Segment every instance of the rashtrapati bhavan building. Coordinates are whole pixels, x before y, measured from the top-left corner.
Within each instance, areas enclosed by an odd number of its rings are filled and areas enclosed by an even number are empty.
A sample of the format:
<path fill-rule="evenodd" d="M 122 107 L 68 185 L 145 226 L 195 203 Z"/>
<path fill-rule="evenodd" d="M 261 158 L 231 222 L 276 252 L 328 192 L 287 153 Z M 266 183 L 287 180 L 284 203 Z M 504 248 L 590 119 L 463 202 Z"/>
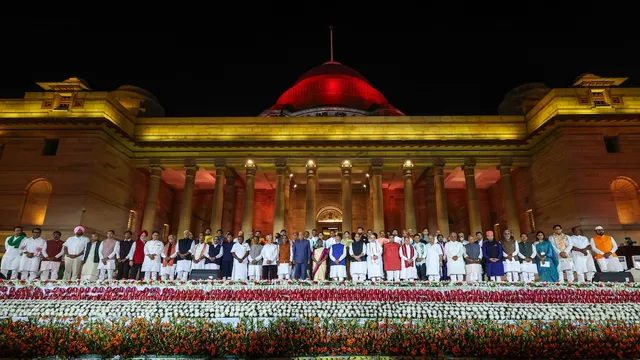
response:
<path fill-rule="evenodd" d="M 397 109 L 357 71 L 334 61 L 310 69 L 279 97 L 274 105 L 257 116 L 239 117 L 165 117 L 160 99 L 136 86 L 123 86 L 112 91 L 94 91 L 82 79 L 37 83 L 43 91 L 26 93 L 23 99 L 0 99 L 0 231 L 10 233 L 15 225 L 42 227 L 48 239 L 55 229 L 67 236 L 78 223 L 101 234 L 113 228 L 121 239 L 123 231 L 159 230 L 163 237 L 190 229 L 196 233 L 208 227 L 233 231 L 259 229 L 265 234 L 285 228 L 290 232 L 313 228 L 351 230 L 359 226 L 377 231 L 410 228 L 415 230 L 472 232 L 510 228 L 516 232 L 551 231 L 552 224 L 562 224 L 566 231 L 579 224 L 588 236 L 598 224 L 619 240 L 640 235 L 640 204 L 638 196 L 640 176 L 640 88 L 621 87 L 626 78 L 603 78 L 587 73 L 565 88 L 550 89 L 539 83 L 523 85 L 508 93 L 494 116 L 412 116 Z"/>

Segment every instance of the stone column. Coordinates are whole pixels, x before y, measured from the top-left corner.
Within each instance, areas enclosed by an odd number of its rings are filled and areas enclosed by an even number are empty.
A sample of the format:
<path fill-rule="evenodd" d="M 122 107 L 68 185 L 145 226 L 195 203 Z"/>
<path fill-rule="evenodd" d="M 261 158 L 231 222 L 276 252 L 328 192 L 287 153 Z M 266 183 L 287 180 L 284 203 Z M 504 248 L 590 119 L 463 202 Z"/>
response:
<path fill-rule="evenodd" d="M 404 179 L 404 200 L 405 222 L 405 229 L 411 229 L 415 232 L 419 232 L 421 230 L 416 229 L 415 202 L 414 198 L 413 175 L 412 171 L 413 169 L 413 165 L 410 161 L 406 161 L 402 168 Z"/>
<path fill-rule="evenodd" d="M 428 216 L 427 221 L 427 227 L 429 231 L 429 234 L 435 234 L 438 227 L 437 208 L 435 198 L 435 187 L 434 183 L 435 175 L 435 171 L 433 167 L 429 169 L 425 178 L 426 190 L 426 194 L 427 212 Z"/>
<path fill-rule="evenodd" d="M 469 218 L 470 234 L 474 235 L 477 232 L 483 232 L 481 221 L 480 208 L 477 192 L 475 178 L 475 170 L 476 160 L 472 158 L 466 158 L 464 164 L 463 169 L 465 177 L 466 191 L 468 204 Z"/>
<path fill-rule="evenodd" d="M 223 206 L 224 200 L 224 183 L 226 167 L 223 162 L 216 162 L 216 173 L 215 177 L 216 181 L 215 184 L 212 208 L 212 213 L 211 217 L 210 226 L 213 232 L 217 232 L 217 229 L 222 229 Z"/>
<path fill-rule="evenodd" d="M 227 170 L 225 173 L 225 183 L 223 201 L 223 205 L 222 228 L 225 235 L 227 231 L 233 231 L 236 229 L 233 229 L 235 213 L 236 193 L 235 185 L 237 178 L 232 171 Z"/>
<path fill-rule="evenodd" d="M 341 166 L 342 177 L 341 178 L 341 191 L 343 214 L 343 221 L 342 223 L 343 231 L 352 231 L 352 182 L 351 178 L 352 170 L 352 164 L 346 159 Z"/>
<path fill-rule="evenodd" d="M 507 227 L 518 237 L 521 231 L 517 207 L 515 202 L 514 191 L 512 183 L 511 171 L 512 161 L 511 159 L 502 159 L 500 165 L 498 166 L 501 176 L 501 180 L 503 191 L 503 196 L 504 206 L 507 217 Z"/>
<path fill-rule="evenodd" d="M 143 218 L 142 229 L 149 232 L 153 231 L 156 218 L 157 201 L 158 199 L 161 176 L 163 169 L 160 165 L 152 165 L 150 168 L 150 176 L 147 190 L 147 194 Z"/>
<path fill-rule="evenodd" d="M 315 163 L 310 159 L 306 166 L 307 181 L 306 188 L 306 206 L 305 229 L 311 232 L 312 229 L 316 227 L 316 206 L 317 176 L 317 167 Z"/>
<path fill-rule="evenodd" d="M 245 189 L 244 197 L 243 216 L 242 226 L 240 230 L 243 230 L 245 234 L 253 230 L 254 206 L 255 177 L 256 171 L 256 166 L 254 162 L 250 160 L 248 160 L 245 166 L 246 170 Z"/>
<path fill-rule="evenodd" d="M 289 170 L 286 170 L 285 173 L 284 199 L 284 227 L 289 233 L 290 219 L 290 200 L 291 196 L 290 193 L 292 184 L 292 180 L 293 174 L 291 174 Z M 275 233 L 274 236 L 275 239 Z"/>
<path fill-rule="evenodd" d="M 372 164 L 371 189 L 372 193 L 373 223 L 373 227 L 374 231 L 378 231 L 382 229 L 386 230 L 384 226 L 384 210 L 383 203 L 382 180 L 382 159 L 373 159 Z"/>
<path fill-rule="evenodd" d="M 282 230 L 285 226 L 285 187 L 286 167 L 286 163 L 284 160 L 276 161 L 276 180 L 275 203 L 274 209 L 273 232 L 274 236 Z"/>
<path fill-rule="evenodd" d="M 185 178 L 185 182 L 183 192 L 180 215 L 179 220 L 179 225 L 177 231 L 177 236 L 181 236 L 182 232 L 186 230 L 190 230 L 191 221 L 192 213 L 192 204 L 194 189 L 195 181 L 195 177 L 198 167 L 193 165 L 186 166 Z"/>
<path fill-rule="evenodd" d="M 436 208 L 438 227 L 442 234 L 446 237 L 449 233 L 449 226 L 446 194 L 444 180 L 444 160 L 437 160 L 434 164 L 434 182 L 435 192 Z M 434 230 L 433 234 L 435 234 Z"/>

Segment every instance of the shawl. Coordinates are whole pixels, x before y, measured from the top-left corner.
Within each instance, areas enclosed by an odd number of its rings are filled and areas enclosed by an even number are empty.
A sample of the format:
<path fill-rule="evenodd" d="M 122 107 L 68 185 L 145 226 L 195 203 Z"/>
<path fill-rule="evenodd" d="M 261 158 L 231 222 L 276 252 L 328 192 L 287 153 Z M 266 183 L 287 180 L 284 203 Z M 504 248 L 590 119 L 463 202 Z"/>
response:
<path fill-rule="evenodd" d="M 15 235 L 12 235 L 7 241 L 7 243 L 8 245 L 17 249 L 20 247 L 21 242 L 26 236 L 25 234 L 21 234 L 20 236 L 16 238 Z"/>
<path fill-rule="evenodd" d="M 402 245 L 401 249 L 402 255 L 410 259 L 405 260 L 405 267 L 410 267 L 414 266 L 414 262 L 413 258 L 415 251 L 414 247 L 410 245 L 409 244 L 410 251 L 410 255 L 407 254 L 406 249 L 406 245 Z"/>
<path fill-rule="evenodd" d="M 165 256 L 163 260 L 162 265 L 164 267 L 169 267 L 173 266 L 175 259 L 176 258 L 171 258 L 171 254 L 174 249 L 170 249 L 176 244 L 168 242 L 164 249 L 164 254 Z"/>

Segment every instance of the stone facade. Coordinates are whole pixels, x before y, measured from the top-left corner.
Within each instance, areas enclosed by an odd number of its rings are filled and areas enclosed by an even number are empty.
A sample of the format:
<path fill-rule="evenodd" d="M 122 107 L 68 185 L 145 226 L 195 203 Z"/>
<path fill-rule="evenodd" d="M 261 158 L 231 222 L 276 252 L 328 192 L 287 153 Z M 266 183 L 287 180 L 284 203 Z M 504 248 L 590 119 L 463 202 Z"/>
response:
<path fill-rule="evenodd" d="M 439 214 L 442 204 L 436 206 L 433 167 L 442 166 L 447 180 L 471 158 L 477 172 L 502 175 L 476 189 L 482 230 L 510 228 L 517 232 L 550 231 L 553 224 L 562 224 L 566 231 L 579 224 L 588 236 L 600 224 L 621 243 L 625 236 L 640 237 L 640 204 L 638 197 L 640 174 L 640 88 L 587 88 L 551 89 L 524 114 L 487 116 L 385 116 L 321 117 L 169 118 L 157 109 L 146 118 L 139 102 L 125 101 L 126 93 L 93 92 L 82 88 L 58 91 L 52 87 L 46 91 L 26 94 L 24 99 L 0 100 L 0 235 L 10 233 L 16 224 L 24 225 L 27 232 L 40 225 L 47 236 L 59 229 L 66 238 L 78 223 L 103 235 L 111 228 L 121 235 L 127 228 L 139 233 L 145 216 L 151 165 L 163 166 L 155 210 L 153 229 L 182 236 L 180 215 L 190 211 L 190 229 L 196 233 L 209 227 L 238 232 L 245 214 L 245 163 L 249 158 L 257 164 L 259 185 L 253 193 L 253 228 L 271 234 L 276 215 L 275 163 L 284 161 L 292 175 L 286 224 L 289 232 L 304 230 L 307 211 L 317 214 L 325 207 L 334 207 L 343 213 L 339 163 L 348 158 L 353 164 L 351 224 L 340 224 L 341 229 L 373 228 L 374 191 L 381 191 L 382 215 L 385 230 L 406 228 L 401 166 L 408 159 L 412 160 L 416 231 L 426 227 L 435 232 L 438 217 L 444 216 L 449 221 L 449 230 L 469 234 L 470 222 L 466 185 L 445 185 L 446 214 Z M 221 224 L 212 224 L 213 173 L 221 159 L 226 165 Z M 314 209 L 307 209 L 304 164 L 314 158 L 320 172 Z M 198 165 L 190 210 L 182 205 L 184 185 L 170 175 L 185 171 L 185 165 Z M 372 189 L 369 174 L 375 161 L 381 169 L 382 189 Z M 594 92 L 606 91 L 607 106 L 595 102 Z M 509 180 L 514 194 L 505 194 L 505 178 Z M 72 99 L 68 106 L 58 107 L 68 93 Z M 200 175 L 212 186 L 200 187 Z M 515 215 L 505 204 L 515 203 Z M 518 224 L 509 224 L 509 218 L 518 219 Z"/>

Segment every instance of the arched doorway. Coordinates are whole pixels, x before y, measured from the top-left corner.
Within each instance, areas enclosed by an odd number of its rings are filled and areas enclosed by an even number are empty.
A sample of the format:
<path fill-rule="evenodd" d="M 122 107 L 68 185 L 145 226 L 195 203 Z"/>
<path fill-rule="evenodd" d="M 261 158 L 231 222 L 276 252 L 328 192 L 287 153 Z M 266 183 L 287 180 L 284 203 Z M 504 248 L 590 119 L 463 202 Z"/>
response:
<path fill-rule="evenodd" d="M 29 184 L 26 189 L 27 193 L 21 216 L 21 224 L 24 226 L 41 226 L 44 222 L 49 201 L 52 190 L 52 185 L 45 179 L 36 179 Z"/>
<path fill-rule="evenodd" d="M 325 206 L 318 211 L 316 218 L 316 222 L 318 225 L 319 230 L 328 235 L 331 230 L 338 232 L 342 231 L 342 227 L 343 215 L 342 210 L 335 206 Z"/>
<path fill-rule="evenodd" d="M 640 202 L 638 196 L 638 185 L 631 179 L 624 177 L 619 177 L 611 183 L 611 189 L 614 199 L 620 224 L 624 225 L 640 223 Z"/>

